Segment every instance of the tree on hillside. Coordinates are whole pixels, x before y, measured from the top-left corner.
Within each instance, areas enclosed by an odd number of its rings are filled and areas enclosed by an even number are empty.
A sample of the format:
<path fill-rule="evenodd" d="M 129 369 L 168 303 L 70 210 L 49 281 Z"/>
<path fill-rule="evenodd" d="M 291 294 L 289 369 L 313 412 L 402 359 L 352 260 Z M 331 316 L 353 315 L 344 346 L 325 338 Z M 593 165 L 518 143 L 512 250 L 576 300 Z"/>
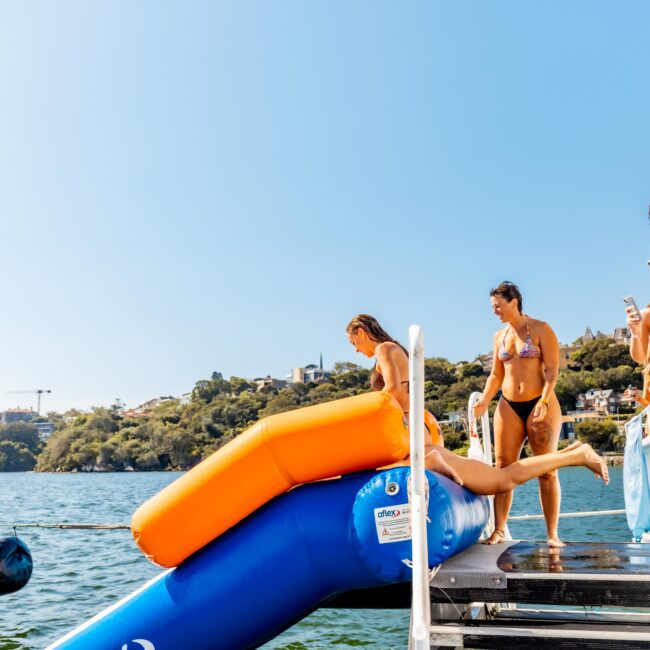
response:
<path fill-rule="evenodd" d="M 355 364 L 340 364 L 341 372 L 334 373 L 331 378 L 331 382 L 340 389 L 357 389 L 360 391 L 365 391 L 370 390 L 369 379 L 370 375 L 370 371 Z"/>
<path fill-rule="evenodd" d="M 333 374 L 339 374 L 347 372 L 357 372 L 363 369 L 362 367 L 355 363 L 346 361 L 347 362 L 335 362 L 333 366 Z"/>
<path fill-rule="evenodd" d="M 460 379 L 463 379 L 471 377 L 480 377 L 485 374 L 483 368 L 480 364 L 476 363 L 464 363 L 459 365 L 457 369 L 457 374 Z"/>
<path fill-rule="evenodd" d="M 42 444 L 40 440 L 37 427 L 33 424 L 22 421 L 16 421 L 0 427 L 0 441 L 7 441 L 21 444 L 33 454 L 38 454 L 42 448 Z"/>
<path fill-rule="evenodd" d="M 624 365 L 633 366 L 634 364 L 629 354 L 627 346 L 622 345 L 615 343 L 609 338 L 598 338 L 582 346 L 582 347 L 572 354 L 570 366 L 573 369 L 592 370 L 598 368 L 604 370 Z"/>
<path fill-rule="evenodd" d="M 229 380 L 232 394 L 238 395 L 244 392 L 253 392 L 256 388 L 254 384 L 243 378 L 232 376 Z"/>
<path fill-rule="evenodd" d="M 36 464 L 36 458 L 24 444 L 4 440 L 0 442 L 0 472 L 27 471 L 33 470 Z"/>
<path fill-rule="evenodd" d="M 455 365 L 443 358 L 429 358 L 425 360 L 425 380 L 431 381 L 435 384 L 450 385 L 455 383 L 457 378 Z"/>
<path fill-rule="evenodd" d="M 599 387 L 592 374 L 588 372 L 562 371 L 559 375 L 555 388 L 555 392 L 559 402 L 563 410 L 574 410 L 578 395 Z"/>
<path fill-rule="evenodd" d="M 623 438 L 614 422 L 610 420 L 589 420 L 575 424 L 575 431 L 578 438 L 582 441 L 588 443 L 598 450 L 603 451 L 609 451 L 618 450 L 622 447 Z"/>

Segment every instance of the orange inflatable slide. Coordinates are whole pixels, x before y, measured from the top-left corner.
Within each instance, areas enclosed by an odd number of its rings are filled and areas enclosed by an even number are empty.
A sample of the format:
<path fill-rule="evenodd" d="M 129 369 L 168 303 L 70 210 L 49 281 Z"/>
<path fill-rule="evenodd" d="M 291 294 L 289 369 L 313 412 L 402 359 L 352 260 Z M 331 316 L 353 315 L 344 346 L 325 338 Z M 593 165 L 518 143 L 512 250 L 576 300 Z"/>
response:
<path fill-rule="evenodd" d="M 271 416 L 261 420 L 139 507 L 132 518 L 132 531 L 136 542 L 146 556 L 159 565 L 170 567 L 177 565 L 271 499 L 300 484 L 394 463 L 408 457 L 409 435 L 401 408 L 388 393 L 374 392 Z"/>

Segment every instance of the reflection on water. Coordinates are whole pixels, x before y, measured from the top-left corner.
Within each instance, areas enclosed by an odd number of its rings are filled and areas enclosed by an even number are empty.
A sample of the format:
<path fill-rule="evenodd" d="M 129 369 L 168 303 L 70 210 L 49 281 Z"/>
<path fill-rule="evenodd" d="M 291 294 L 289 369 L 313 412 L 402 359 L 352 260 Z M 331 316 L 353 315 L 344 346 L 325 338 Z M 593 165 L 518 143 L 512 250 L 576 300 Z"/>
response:
<path fill-rule="evenodd" d="M 37 529 L 22 529 L 18 534 L 28 543 L 34 558 L 34 572 L 30 583 L 20 592 L 0 597 L 0 650 L 37 649 L 45 646 L 102 609 L 131 592 L 161 571 L 146 560 L 135 546 L 128 531 L 85 531 Z M 0 473 L 0 523 L 20 522 L 128 523 L 131 513 L 143 501 L 173 480 L 176 473 L 61 474 Z M 378 648 L 402 648 L 406 646 L 410 612 L 399 610 L 319 610 L 267 645 L 265 649 L 366 646 Z M 606 489 L 585 470 L 570 468 L 560 472 L 563 494 L 563 511 L 614 509 L 623 507 L 621 468 L 612 468 L 612 483 Z M 596 517 L 561 521 L 560 532 L 564 539 L 625 542 L 631 538 L 623 516 Z M 535 483 L 518 488 L 512 514 L 529 514 L 541 512 Z M 511 532 L 515 538 L 544 539 L 544 524 L 539 520 L 512 523 Z M 0 535 L 11 534 L 11 529 L 3 528 Z M 613 555 L 608 561 L 617 562 Z"/>

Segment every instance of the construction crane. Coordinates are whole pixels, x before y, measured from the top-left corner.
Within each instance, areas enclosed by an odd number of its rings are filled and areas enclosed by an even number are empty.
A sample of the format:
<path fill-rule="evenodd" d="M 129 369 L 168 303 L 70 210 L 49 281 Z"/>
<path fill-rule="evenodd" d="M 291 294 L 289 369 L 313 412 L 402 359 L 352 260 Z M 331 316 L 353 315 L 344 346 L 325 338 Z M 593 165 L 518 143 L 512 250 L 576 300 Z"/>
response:
<path fill-rule="evenodd" d="M 28 393 L 33 394 L 37 394 L 37 415 L 40 415 L 41 399 L 42 394 L 46 393 L 50 393 L 53 391 L 49 390 L 41 389 L 37 389 L 35 390 L 26 390 L 8 391 L 8 393 L 13 394 L 23 394 Z"/>

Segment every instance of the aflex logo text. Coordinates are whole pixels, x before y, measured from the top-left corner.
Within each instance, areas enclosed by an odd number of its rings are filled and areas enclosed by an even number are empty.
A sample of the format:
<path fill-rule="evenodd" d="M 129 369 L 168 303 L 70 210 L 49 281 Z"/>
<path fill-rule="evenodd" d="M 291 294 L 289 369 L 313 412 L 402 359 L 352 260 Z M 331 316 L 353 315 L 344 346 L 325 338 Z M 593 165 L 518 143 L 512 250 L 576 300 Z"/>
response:
<path fill-rule="evenodd" d="M 377 515 L 378 518 L 394 518 L 399 516 L 401 512 L 399 509 L 388 509 L 384 508 L 384 509 L 380 511 Z"/>

